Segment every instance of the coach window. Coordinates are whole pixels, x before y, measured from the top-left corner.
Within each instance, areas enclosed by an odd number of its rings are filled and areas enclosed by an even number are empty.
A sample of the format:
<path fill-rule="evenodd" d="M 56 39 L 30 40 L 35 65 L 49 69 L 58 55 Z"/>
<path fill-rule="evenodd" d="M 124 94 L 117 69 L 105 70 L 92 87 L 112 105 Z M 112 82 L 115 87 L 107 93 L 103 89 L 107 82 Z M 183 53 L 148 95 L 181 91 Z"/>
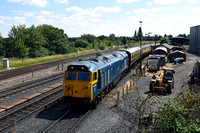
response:
<path fill-rule="evenodd" d="M 93 80 L 94 82 L 97 78 L 97 72 L 93 73 Z"/>

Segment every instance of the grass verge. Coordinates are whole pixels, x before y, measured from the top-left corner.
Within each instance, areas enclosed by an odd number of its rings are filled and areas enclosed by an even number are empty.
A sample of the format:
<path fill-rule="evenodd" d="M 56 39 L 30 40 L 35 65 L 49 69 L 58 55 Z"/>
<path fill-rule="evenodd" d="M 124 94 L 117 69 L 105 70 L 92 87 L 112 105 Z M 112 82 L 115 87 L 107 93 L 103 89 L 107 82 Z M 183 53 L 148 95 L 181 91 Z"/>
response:
<path fill-rule="evenodd" d="M 68 54 L 62 54 L 64 55 L 58 54 L 60 55 L 55 55 L 43 57 L 35 58 L 19 59 L 9 59 L 9 64 L 11 68 L 16 68 L 28 66 L 37 64 L 46 62 L 51 61 L 62 59 L 78 56 L 90 53 L 92 53 L 96 51 L 95 49 L 93 49 L 89 50 L 79 51 L 78 53 L 76 52 Z M 1 70 L 5 69 L 3 67 L 3 63 L 1 58 L 0 66 L 0 70 Z"/>

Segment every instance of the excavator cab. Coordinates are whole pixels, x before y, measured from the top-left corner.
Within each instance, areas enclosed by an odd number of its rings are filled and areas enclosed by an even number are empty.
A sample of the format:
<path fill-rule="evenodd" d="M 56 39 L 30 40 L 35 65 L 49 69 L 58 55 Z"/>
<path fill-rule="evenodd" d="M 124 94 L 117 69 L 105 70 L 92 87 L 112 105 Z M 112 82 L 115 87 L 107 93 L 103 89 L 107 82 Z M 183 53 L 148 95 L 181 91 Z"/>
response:
<path fill-rule="evenodd" d="M 169 80 L 173 80 L 173 75 L 175 72 L 173 68 L 165 68 L 164 71 L 163 81 L 164 83 L 168 83 Z"/>

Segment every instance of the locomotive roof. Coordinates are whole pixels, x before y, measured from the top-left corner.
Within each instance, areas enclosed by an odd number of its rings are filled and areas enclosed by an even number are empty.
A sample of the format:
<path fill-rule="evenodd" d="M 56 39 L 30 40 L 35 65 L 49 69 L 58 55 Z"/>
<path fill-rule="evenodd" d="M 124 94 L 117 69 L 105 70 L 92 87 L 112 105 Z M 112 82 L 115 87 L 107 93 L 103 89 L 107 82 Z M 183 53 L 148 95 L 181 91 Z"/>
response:
<path fill-rule="evenodd" d="M 76 64 L 70 65 L 68 66 L 67 70 L 70 71 L 80 71 L 89 72 L 93 72 L 110 64 L 119 60 L 120 59 L 121 59 L 127 56 L 126 52 L 124 51 L 115 51 L 115 52 L 101 56 L 99 56 L 95 58 L 90 59 L 78 62 Z"/>

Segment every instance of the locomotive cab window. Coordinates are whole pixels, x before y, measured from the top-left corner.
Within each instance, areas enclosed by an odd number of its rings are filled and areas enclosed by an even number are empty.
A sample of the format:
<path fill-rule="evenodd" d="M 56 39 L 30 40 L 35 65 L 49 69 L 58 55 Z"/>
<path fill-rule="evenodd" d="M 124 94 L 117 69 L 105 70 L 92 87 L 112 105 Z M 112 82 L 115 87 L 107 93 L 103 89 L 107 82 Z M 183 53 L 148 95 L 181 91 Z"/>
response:
<path fill-rule="evenodd" d="M 66 72 L 65 75 L 65 80 L 76 80 L 76 73 L 74 72 Z"/>
<path fill-rule="evenodd" d="M 93 81 L 97 80 L 97 72 L 96 72 L 94 73 L 93 74 Z"/>
<path fill-rule="evenodd" d="M 83 81 L 90 81 L 90 73 L 78 73 L 78 80 Z"/>

